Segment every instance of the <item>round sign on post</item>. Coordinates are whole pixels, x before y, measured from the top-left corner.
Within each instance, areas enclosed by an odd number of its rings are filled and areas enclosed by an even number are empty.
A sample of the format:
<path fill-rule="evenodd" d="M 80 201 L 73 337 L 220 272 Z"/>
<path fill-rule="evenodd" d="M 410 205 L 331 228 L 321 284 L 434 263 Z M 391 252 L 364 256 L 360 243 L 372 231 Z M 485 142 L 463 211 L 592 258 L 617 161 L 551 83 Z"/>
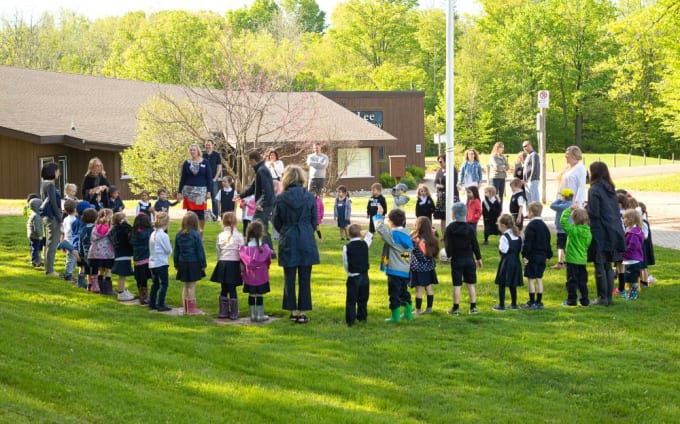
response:
<path fill-rule="evenodd" d="M 542 109 L 550 107 L 549 106 L 549 91 L 545 90 L 542 90 L 538 91 L 538 108 Z"/>

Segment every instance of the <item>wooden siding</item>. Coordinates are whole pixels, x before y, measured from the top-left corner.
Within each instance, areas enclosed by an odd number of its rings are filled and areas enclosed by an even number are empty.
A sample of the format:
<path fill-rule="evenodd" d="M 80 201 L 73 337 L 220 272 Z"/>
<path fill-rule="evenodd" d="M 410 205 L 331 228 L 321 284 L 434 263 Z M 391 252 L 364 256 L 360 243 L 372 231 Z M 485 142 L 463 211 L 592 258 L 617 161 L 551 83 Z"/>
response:
<path fill-rule="evenodd" d="M 7 199 L 25 199 L 29 192 L 39 192 L 40 184 L 40 170 L 39 165 L 41 157 L 54 157 L 65 156 L 67 161 L 66 178 L 66 183 L 75 183 L 78 187 L 79 196 L 82 182 L 90 159 L 95 156 L 99 157 L 103 164 L 110 182 L 120 186 L 120 156 L 118 152 L 95 150 L 86 151 L 74 149 L 61 144 L 38 144 L 0 135 L 0 182 L 0 198 Z M 128 194 L 121 190 L 122 197 L 127 198 Z"/>

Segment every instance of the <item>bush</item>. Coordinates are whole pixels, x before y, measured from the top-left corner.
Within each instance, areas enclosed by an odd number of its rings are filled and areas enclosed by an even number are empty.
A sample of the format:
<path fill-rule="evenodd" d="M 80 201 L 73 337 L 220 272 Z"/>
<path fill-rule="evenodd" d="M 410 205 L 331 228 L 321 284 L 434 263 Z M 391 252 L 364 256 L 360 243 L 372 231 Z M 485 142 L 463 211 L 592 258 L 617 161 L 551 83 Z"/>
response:
<path fill-rule="evenodd" d="M 409 166 L 407 166 L 406 169 L 407 173 L 411 174 L 413 177 L 416 183 L 419 183 L 424 178 L 425 174 L 425 170 L 417 166 L 413 165 Z"/>
<path fill-rule="evenodd" d="M 384 189 L 385 188 L 390 188 L 395 186 L 395 179 L 387 172 L 383 172 L 385 173 L 381 173 L 379 178 L 380 182 Z"/>
<path fill-rule="evenodd" d="M 408 173 L 407 174 L 407 175 L 402 178 L 401 177 L 400 183 L 404 184 L 411 190 L 416 188 L 418 184 L 415 178 Z"/>

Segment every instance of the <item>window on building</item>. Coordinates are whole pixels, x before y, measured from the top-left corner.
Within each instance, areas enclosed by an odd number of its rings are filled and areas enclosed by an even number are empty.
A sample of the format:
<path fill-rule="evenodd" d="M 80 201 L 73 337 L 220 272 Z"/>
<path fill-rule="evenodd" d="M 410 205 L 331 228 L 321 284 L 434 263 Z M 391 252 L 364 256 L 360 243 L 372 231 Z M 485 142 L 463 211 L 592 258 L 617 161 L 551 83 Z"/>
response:
<path fill-rule="evenodd" d="M 341 148 L 338 151 L 338 176 L 341 178 L 349 178 L 372 177 L 371 159 L 372 153 L 372 148 L 351 148 L 347 149 Z"/>
<path fill-rule="evenodd" d="M 55 180 L 55 185 L 59 191 L 60 190 L 63 196 L 63 190 L 65 185 L 68 181 L 68 164 L 66 156 L 61 155 L 59 156 L 48 156 L 39 158 L 39 169 L 42 169 L 43 166 L 47 164 L 56 162 L 59 166 L 60 170 L 60 176 L 56 182 Z"/>

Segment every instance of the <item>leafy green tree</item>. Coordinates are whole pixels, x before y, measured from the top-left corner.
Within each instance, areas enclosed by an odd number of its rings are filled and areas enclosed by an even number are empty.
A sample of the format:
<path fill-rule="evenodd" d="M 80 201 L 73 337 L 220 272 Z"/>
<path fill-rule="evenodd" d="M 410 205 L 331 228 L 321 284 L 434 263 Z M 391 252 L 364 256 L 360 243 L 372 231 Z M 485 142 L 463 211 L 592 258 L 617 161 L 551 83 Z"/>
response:
<path fill-rule="evenodd" d="M 332 15 L 333 25 L 329 31 L 330 36 L 339 48 L 348 50 L 353 53 L 367 65 L 376 68 L 388 60 L 397 63 L 405 63 L 414 51 L 416 46 L 414 35 L 416 29 L 413 11 L 417 4 L 417 0 L 350 0 L 345 3 L 341 3 Z"/>
<path fill-rule="evenodd" d="M 280 12 L 280 8 L 274 0 L 255 0 L 249 9 L 246 5 L 239 9 L 227 12 L 227 22 L 235 33 L 239 34 L 244 31 L 255 32 L 266 29 L 271 25 L 275 18 Z"/>
<path fill-rule="evenodd" d="M 326 13 L 320 9 L 316 0 L 282 0 L 281 6 L 285 13 L 292 18 L 294 22 L 298 25 L 302 32 L 315 33 L 324 33 L 326 26 L 325 19 Z"/>

